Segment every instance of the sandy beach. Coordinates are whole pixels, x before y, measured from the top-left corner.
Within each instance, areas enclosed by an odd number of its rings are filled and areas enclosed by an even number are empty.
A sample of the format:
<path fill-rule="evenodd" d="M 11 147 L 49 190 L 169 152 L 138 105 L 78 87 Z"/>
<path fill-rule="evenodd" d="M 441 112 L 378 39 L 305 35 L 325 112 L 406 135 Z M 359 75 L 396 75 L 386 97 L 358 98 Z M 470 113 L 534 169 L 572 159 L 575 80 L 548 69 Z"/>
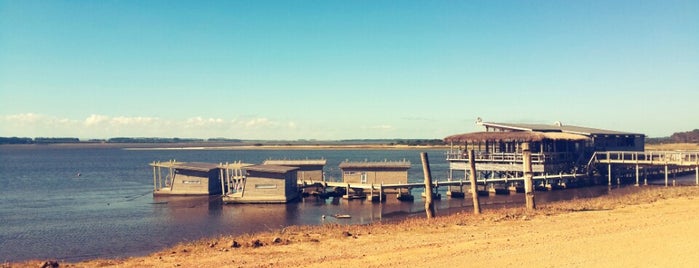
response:
<path fill-rule="evenodd" d="M 696 213 L 699 209 L 699 187 L 644 187 L 635 191 L 594 198 L 544 204 L 539 204 L 535 211 L 526 211 L 522 208 L 486 210 L 479 216 L 468 211 L 427 220 L 421 215 L 396 223 L 381 223 L 359 226 L 332 225 L 320 226 L 294 226 L 270 232 L 233 237 L 219 237 L 183 244 L 145 256 L 125 259 L 92 260 L 78 263 L 65 263 L 55 260 L 62 267 L 350 267 L 419 267 L 450 266 L 499 267 L 517 265 L 527 267 L 691 267 L 699 263 L 699 218 Z M 20 263 L 5 263 L 2 267 L 40 267 L 48 260 L 37 260 Z"/>

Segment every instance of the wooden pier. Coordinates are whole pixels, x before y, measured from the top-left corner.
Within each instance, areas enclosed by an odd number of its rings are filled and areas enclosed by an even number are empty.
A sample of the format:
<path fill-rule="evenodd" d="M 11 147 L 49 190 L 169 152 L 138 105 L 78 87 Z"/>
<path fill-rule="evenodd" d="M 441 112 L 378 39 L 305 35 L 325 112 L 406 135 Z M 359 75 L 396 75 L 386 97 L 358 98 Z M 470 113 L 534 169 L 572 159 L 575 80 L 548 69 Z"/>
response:
<path fill-rule="evenodd" d="M 589 168 L 593 168 L 593 165 L 607 165 L 608 184 L 612 185 L 612 176 L 613 170 L 612 165 L 626 167 L 631 167 L 635 168 L 636 185 L 639 185 L 641 169 L 650 168 L 664 168 L 663 173 L 665 177 L 665 186 L 669 186 L 669 174 L 674 173 L 689 172 L 693 168 L 695 172 L 695 184 L 699 186 L 699 151 L 644 151 L 640 152 L 632 151 L 604 151 L 602 152 L 595 152 L 588 163 Z"/>

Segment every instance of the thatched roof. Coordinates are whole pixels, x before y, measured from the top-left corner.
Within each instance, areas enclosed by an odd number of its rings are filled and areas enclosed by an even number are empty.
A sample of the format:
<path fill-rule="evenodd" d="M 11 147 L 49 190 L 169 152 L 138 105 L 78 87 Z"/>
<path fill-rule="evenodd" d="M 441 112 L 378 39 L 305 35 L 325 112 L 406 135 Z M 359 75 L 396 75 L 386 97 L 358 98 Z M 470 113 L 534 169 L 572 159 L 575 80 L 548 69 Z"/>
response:
<path fill-rule="evenodd" d="M 589 138 L 582 135 L 557 132 L 541 132 L 519 131 L 513 131 L 511 132 L 479 132 L 460 134 L 449 136 L 443 139 L 446 142 L 453 142 L 457 143 L 472 142 L 534 142 L 546 140 L 557 140 L 580 141 L 588 140 Z"/>

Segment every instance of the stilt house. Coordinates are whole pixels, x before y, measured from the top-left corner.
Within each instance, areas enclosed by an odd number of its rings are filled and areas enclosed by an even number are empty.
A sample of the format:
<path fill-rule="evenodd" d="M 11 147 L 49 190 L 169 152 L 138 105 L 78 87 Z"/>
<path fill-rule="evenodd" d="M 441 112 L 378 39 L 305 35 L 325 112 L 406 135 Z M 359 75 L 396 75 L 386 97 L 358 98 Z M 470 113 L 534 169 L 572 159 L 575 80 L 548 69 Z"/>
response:
<path fill-rule="evenodd" d="M 339 167 L 342 172 L 343 181 L 347 183 L 376 184 L 380 184 L 382 183 L 389 184 L 408 183 L 408 170 L 412 164 L 408 161 L 395 161 L 373 162 L 352 162 L 346 161 L 339 164 Z"/>
<path fill-rule="evenodd" d="M 443 140 L 451 146 L 446 156 L 450 166 L 450 177 L 457 180 L 463 177 L 453 174 L 455 170 L 467 172 L 469 164 L 467 150 L 474 149 L 476 168 L 482 176 L 494 178 L 521 177 L 522 169 L 522 143 L 526 142 L 530 143 L 533 172 L 537 175 L 584 172 L 592 154 L 596 151 L 621 150 L 628 151 L 643 151 L 645 135 L 641 134 L 565 125 L 558 122 L 552 125 L 536 124 L 483 123 L 480 119 L 477 123 L 485 127 L 486 131 L 454 135 L 447 137 Z"/>
<path fill-rule="evenodd" d="M 273 165 L 254 165 L 245 167 L 245 176 L 242 180 L 240 186 L 235 192 L 229 193 L 223 196 L 223 203 L 286 203 L 298 199 L 300 195 L 297 183 L 297 167 L 293 167 Z"/>
<path fill-rule="evenodd" d="M 327 160 L 323 159 L 307 159 L 305 160 L 265 160 L 263 164 L 266 165 L 274 165 L 294 167 L 298 167 L 297 174 L 297 179 L 300 181 L 306 181 L 319 182 L 324 181 L 324 167 L 326 164 Z"/>
<path fill-rule="evenodd" d="M 171 161 L 167 162 L 156 162 L 149 164 L 153 167 L 154 175 L 154 195 L 213 195 L 221 193 L 221 180 L 219 176 L 219 168 L 218 164 L 197 162 L 182 162 Z M 167 169 L 167 174 L 164 178 L 162 168 Z"/>

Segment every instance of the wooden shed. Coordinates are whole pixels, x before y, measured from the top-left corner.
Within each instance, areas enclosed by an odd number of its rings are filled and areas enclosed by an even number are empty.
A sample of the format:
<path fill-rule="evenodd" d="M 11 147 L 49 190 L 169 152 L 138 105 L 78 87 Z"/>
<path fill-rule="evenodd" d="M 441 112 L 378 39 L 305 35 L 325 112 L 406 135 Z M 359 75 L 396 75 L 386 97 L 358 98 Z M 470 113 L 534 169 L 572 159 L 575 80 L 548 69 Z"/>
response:
<path fill-rule="evenodd" d="M 239 191 L 222 196 L 224 203 L 286 203 L 298 199 L 300 196 L 297 183 L 297 167 L 293 167 L 274 165 L 255 165 L 244 167 L 245 175 L 242 187 Z"/>
<path fill-rule="evenodd" d="M 339 164 L 339 167 L 342 173 L 343 182 L 348 183 L 375 184 L 396 184 L 400 183 L 404 184 L 408 182 L 408 170 L 412 164 L 408 161 L 400 161 L 354 162 L 346 161 Z"/>
<path fill-rule="evenodd" d="M 305 181 L 320 182 L 324 181 L 324 167 L 328 161 L 324 159 L 306 159 L 304 160 L 266 160 L 262 163 L 265 165 L 275 165 L 284 166 L 295 167 L 299 168 L 297 172 L 297 179 L 300 181 Z"/>
<path fill-rule="evenodd" d="M 154 175 L 154 195 L 215 195 L 221 193 L 221 182 L 219 168 L 218 164 L 198 162 L 183 162 L 169 161 L 167 162 L 156 162 L 149 164 L 153 167 Z M 163 177 L 162 169 L 167 169 L 167 175 Z"/>

